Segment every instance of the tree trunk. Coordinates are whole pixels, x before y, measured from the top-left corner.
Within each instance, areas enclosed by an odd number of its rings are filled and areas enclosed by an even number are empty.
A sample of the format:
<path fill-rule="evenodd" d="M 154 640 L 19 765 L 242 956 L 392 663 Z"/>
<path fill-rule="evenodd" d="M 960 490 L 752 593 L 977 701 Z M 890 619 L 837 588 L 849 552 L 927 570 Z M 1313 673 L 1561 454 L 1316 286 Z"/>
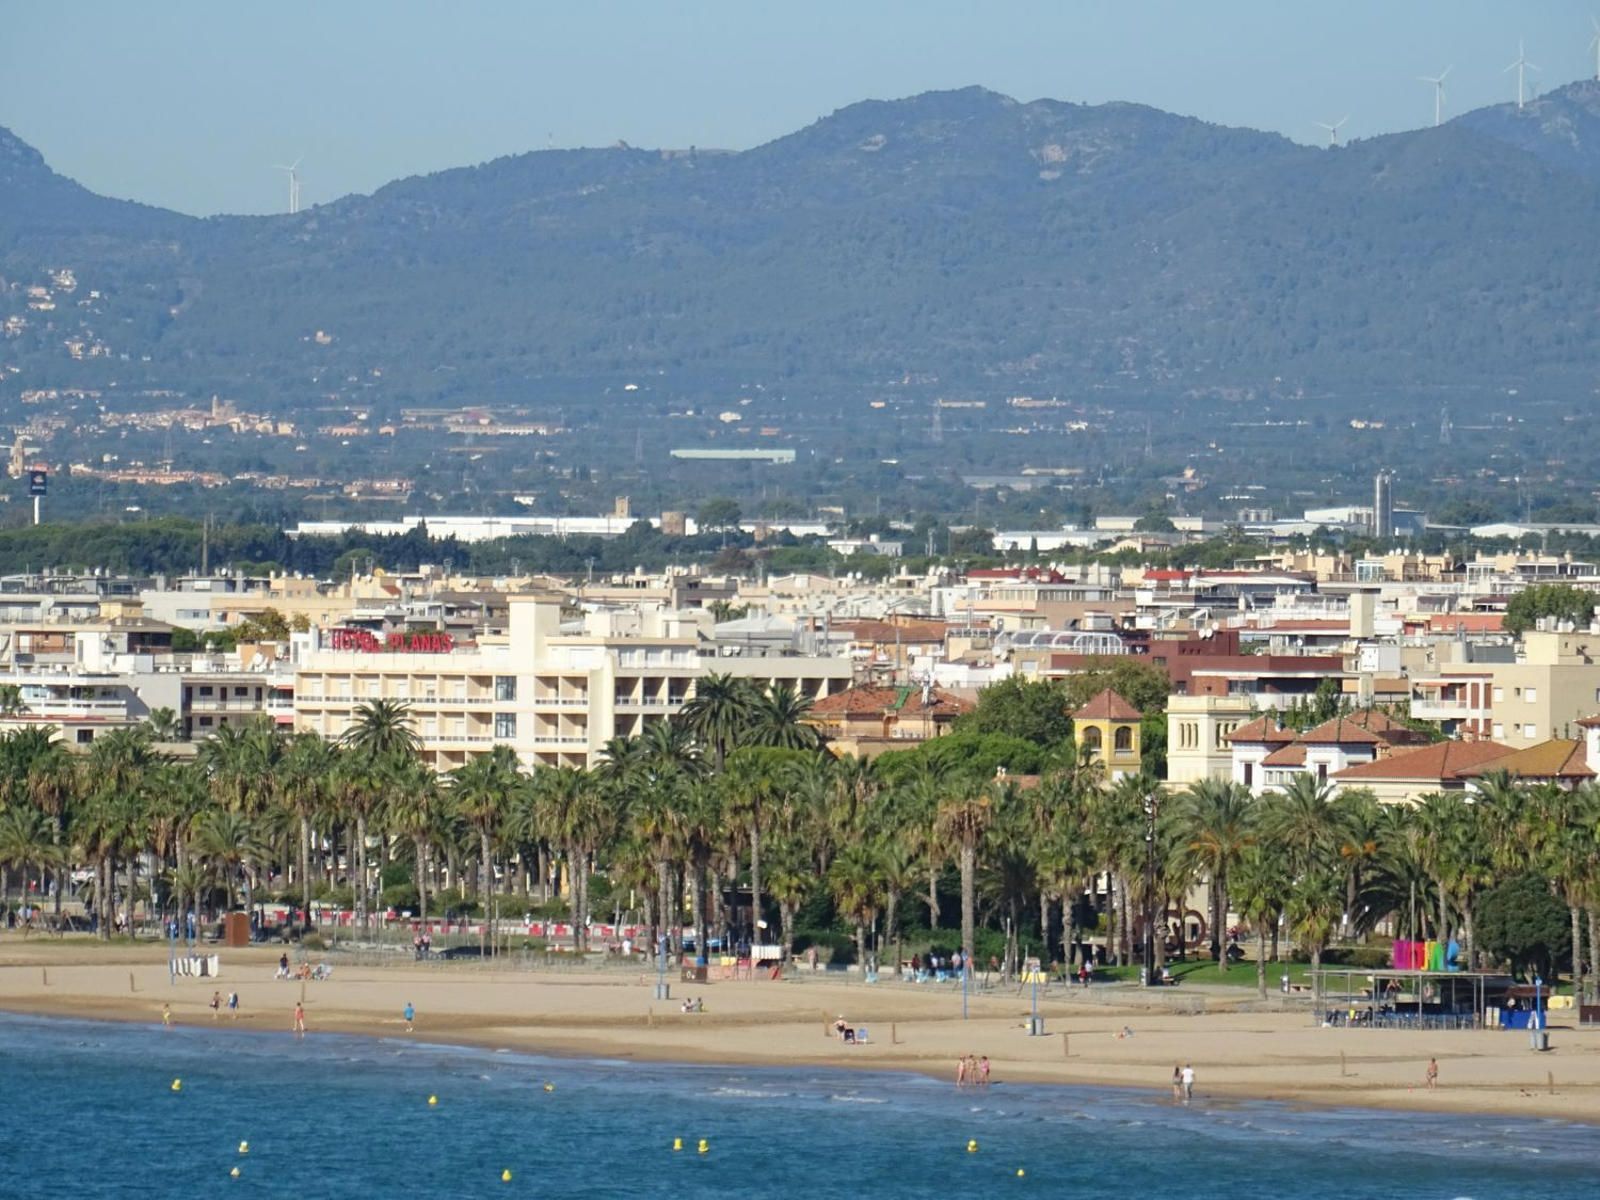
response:
<path fill-rule="evenodd" d="M 927 902 L 929 911 L 929 920 L 930 930 L 935 931 L 939 928 L 940 918 L 940 909 L 937 891 L 937 867 L 930 865 L 929 869 L 928 882 Z"/>
<path fill-rule="evenodd" d="M 670 886 L 671 870 L 670 865 L 664 857 L 657 863 L 658 881 L 658 894 L 656 911 L 658 924 L 655 930 L 654 949 L 658 954 L 671 950 L 671 937 L 668 924 L 670 913 Z M 666 947 L 662 946 L 662 940 L 666 938 Z"/>
<path fill-rule="evenodd" d="M 572 950 L 576 953 L 581 952 L 581 923 L 580 919 L 581 889 L 578 879 L 580 869 L 577 862 L 578 851 L 576 847 L 569 844 L 565 852 L 569 917 L 572 927 Z"/>
<path fill-rule="evenodd" d="M 856 948 L 857 963 L 863 979 L 866 978 L 868 967 L 865 946 L 865 926 L 858 916 L 854 926 L 854 937 Z"/>
<path fill-rule="evenodd" d="M 785 902 L 780 902 L 780 919 L 782 931 L 783 949 L 783 955 L 780 966 L 786 968 L 791 960 L 793 952 L 793 928 L 795 913 L 795 909 L 792 904 Z"/>
<path fill-rule="evenodd" d="M 356 824 L 356 862 L 357 874 L 355 896 L 358 922 L 364 935 L 368 929 L 367 914 L 366 819 L 364 814 L 358 814 Z"/>
<path fill-rule="evenodd" d="M 892 939 L 895 949 L 894 970 L 896 977 L 902 976 L 903 944 L 899 923 L 898 908 L 901 894 L 896 890 L 890 890 L 887 895 L 885 938 Z"/>
<path fill-rule="evenodd" d="M 706 923 L 706 888 L 707 864 L 697 858 L 693 865 L 692 907 L 696 936 L 696 966 L 709 966 L 709 952 Z"/>
<path fill-rule="evenodd" d="M 760 927 L 762 903 L 759 820 L 753 820 L 750 829 L 750 868 L 751 890 L 750 941 L 752 945 L 764 941 Z"/>
<path fill-rule="evenodd" d="M 1213 961 L 1220 964 L 1222 960 L 1222 921 L 1219 885 L 1219 879 L 1215 876 L 1211 879 L 1210 894 L 1210 948 Z"/>
<path fill-rule="evenodd" d="M 1600 907 L 1590 906 L 1587 911 L 1589 938 L 1588 944 L 1589 950 L 1588 962 L 1589 966 L 1585 981 L 1585 995 L 1592 998 L 1597 966 L 1595 959 L 1597 948 L 1600 948 Z"/>
<path fill-rule="evenodd" d="M 1257 929 L 1256 964 L 1257 984 L 1259 997 L 1264 1001 L 1267 996 L 1267 984 L 1265 954 L 1266 941 L 1264 931 Z"/>
<path fill-rule="evenodd" d="M 1048 967 L 1050 958 L 1049 948 L 1050 944 L 1049 938 L 1052 921 L 1052 914 L 1053 906 L 1052 899 L 1048 890 L 1041 888 L 1039 897 L 1040 909 L 1040 943 L 1041 951 L 1040 955 L 1041 967 Z"/>
<path fill-rule="evenodd" d="M 311 928 L 311 908 L 312 888 L 310 874 L 310 819 L 302 815 L 300 822 L 300 870 L 303 894 L 304 914 L 304 928 Z"/>
<path fill-rule="evenodd" d="M 480 846 L 478 899 L 487 915 L 489 898 L 492 893 L 492 863 L 490 842 L 488 828 L 485 826 L 480 829 Z"/>
<path fill-rule="evenodd" d="M 1222 953 L 1219 960 L 1219 971 L 1225 974 L 1230 965 L 1227 951 L 1229 943 L 1226 926 L 1229 908 L 1226 874 L 1220 874 L 1216 882 L 1217 903 L 1222 944 Z"/>
<path fill-rule="evenodd" d="M 960 854 L 961 898 L 961 931 L 964 968 L 970 971 L 974 941 L 976 846 L 968 844 L 962 844 Z"/>
<path fill-rule="evenodd" d="M 425 931 L 428 915 L 428 857 L 425 839 L 418 837 L 414 839 L 415 865 L 415 877 L 418 889 L 420 922 Z"/>
<path fill-rule="evenodd" d="M 1582 994 L 1582 935 L 1581 908 L 1576 904 L 1570 904 L 1569 909 L 1571 928 L 1571 960 L 1573 993 L 1576 997 Z"/>

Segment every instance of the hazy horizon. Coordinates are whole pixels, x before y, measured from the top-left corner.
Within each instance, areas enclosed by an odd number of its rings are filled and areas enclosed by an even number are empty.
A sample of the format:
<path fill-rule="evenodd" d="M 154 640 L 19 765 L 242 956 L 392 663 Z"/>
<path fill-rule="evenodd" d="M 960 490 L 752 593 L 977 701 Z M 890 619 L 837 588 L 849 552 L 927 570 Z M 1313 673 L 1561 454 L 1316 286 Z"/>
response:
<path fill-rule="evenodd" d="M 98 192 L 197 214 L 283 212 L 287 186 L 275 165 L 300 159 L 304 206 L 374 189 L 392 180 L 543 148 L 610 145 L 744 149 L 791 132 L 851 103 L 977 85 L 1024 100 L 1129 101 L 1316 144 L 1325 136 L 1316 124 L 1350 117 L 1341 134 L 1350 140 L 1431 124 L 1433 90 L 1416 78 L 1449 68 L 1445 117 L 1515 98 L 1515 78 L 1503 70 L 1525 41 L 1531 94 L 1594 75 L 1589 4 L 1554 0 L 1533 13 L 1505 3 L 1426 1 L 1397 9 L 1369 0 L 1318 13 L 1252 0 L 1215 10 L 1169 0 L 1128 7 L 1022 0 L 1003 7 L 895 0 L 863 10 L 841 3 L 755 10 L 723 0 L 675 11 L 615 0 L 568 9 L 489 3 L 451 12 L 420 3 L 286 4 L 251 10 L 184 0 L 152 8 L 97 1 L 68 5 L 5 0 L 8 36 L 0 47 L 0 122 L 40 150 L 55 169 Z"/>

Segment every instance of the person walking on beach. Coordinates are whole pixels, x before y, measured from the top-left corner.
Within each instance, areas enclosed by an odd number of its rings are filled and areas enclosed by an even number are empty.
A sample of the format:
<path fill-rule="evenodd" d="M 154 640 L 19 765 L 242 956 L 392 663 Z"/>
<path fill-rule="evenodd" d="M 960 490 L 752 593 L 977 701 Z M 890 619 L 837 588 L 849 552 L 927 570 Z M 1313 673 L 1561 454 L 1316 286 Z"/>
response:
<path fill-rule="evenodd" d="M 239 1002 L 239 998 L 236 991 L 230 991 L 227 1001 L 227 1007 L 232 1020 L 237 1021 L 238 1017 Z"/>
<path fill-rule="evenodd" d="M 1431 1058 L 1426 1069 L 1425 1077 L 1427 1089 L 1434 1090 L 1437 1084 L 1438 1070 L 1438 1066 L 1436 1058 Z"/>
<path fill-rule="evenodd" d="M 1192 1100 L 1195 1074 L 1192 1064 L 1185 1064 L 1182 1070 L 1180 1078 L 1183 1092 L 1183 1104 L 1188 1105 Z"/>
<path fill-rule="evenodd" d="M 1174 1065 L 1171 1084 L 1172 1090 L 1172 1094 L 1174 1102 L 1181 1102 L 1183 1098 L 1182 1068 L 1178 1065 Z"/>
<path fill-rule="evenodd" d="M 403 1016 L 406 1026 L 406 1032 L 413 1032 L 413 1026 L 415 1014 L 415 1010 L 412 1003 L 408 1001 L 403 1010 Z"/>
<path fill-rule="evenodd" d="M 958 1089 L 966 1086 L 968 1069 L 968 1057 L 964 1055 L 958 1059 L 956 1071 L 956 1085 Z"/>
<path fill-rule="evenodd" d="M 169 1003 L 163 1003 L 162 1010 L 162 1022 L 164 1027 L 170 1028 L 172 1024 L 172 1017 Z"/>
<path fill-rule="evenodd" d="M 221 1005 L 222 1001 L 220 991 L 214 990 L 213 995 L 210 1001 L 210 1006 L 213 1016 L 214 1021 L 219 1019 Z"/>
<path fill-rule="evenodd" d="M 293 1020 L 293 1030 L 298 1034 L 304 1035 L 306 1028 L 306 1024 L 303 1003 L 297 1002 L 294 1009 Z"/>
<path fill-rule="evenodd" d="M 990 1063 L 986 1055 L 980 1058 L 978 1065 L 978 1073 L 977 1082 L 980 1087 L 988 1087 L 991 1067 Z"/>

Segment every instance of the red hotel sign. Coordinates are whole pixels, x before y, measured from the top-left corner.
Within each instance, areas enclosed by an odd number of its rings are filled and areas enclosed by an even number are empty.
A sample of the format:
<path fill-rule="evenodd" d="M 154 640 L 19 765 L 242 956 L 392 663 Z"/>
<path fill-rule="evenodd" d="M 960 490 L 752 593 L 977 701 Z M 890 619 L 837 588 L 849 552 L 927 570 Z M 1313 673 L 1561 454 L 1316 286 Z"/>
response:
<path fill-rule="evenodd" d="M 439 654 L 450 653 L 454 647 L 453 637 L 447 633 L 408 633 L 394 632 L 381 636 L 367 630 L 343 628 L 328 631 L 329 649 L 371 653 L 390 652 Z"/>

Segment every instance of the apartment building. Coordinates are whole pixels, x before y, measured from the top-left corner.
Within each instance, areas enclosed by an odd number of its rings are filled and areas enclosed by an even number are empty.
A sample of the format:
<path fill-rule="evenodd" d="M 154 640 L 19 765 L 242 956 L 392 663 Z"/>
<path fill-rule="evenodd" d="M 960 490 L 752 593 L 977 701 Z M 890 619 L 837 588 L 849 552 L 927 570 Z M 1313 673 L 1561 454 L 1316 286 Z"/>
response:
<path fill-rule="evenodd" d="M 342 630 L 323 630 L 298 661 L 294 685 L 295 727 L 337 739 L 350 728 L 359 705 L 378 698 L 407 702 L 425 759 L 439 771 L 449 771 L 498 744 L 511 745 L 525 766 L 589 766 L 597 762 L 609 738 L 635 736 L 679 711 L 693 695 L 696 679 L 714 671 L 768 686 L 784 682 L 809 699 L 818 700 L 852 683 L 849 659 L 767 651 L 744 642 L 720 646 L 711 633 L 710 614 L 703 610 L 601 609 L 564 624 L 562 597 L 552 594 L 511 595 L 506 633 L 484 634 L 465 644 L 439 634 L 391 639 L 345 636 Z"/>

